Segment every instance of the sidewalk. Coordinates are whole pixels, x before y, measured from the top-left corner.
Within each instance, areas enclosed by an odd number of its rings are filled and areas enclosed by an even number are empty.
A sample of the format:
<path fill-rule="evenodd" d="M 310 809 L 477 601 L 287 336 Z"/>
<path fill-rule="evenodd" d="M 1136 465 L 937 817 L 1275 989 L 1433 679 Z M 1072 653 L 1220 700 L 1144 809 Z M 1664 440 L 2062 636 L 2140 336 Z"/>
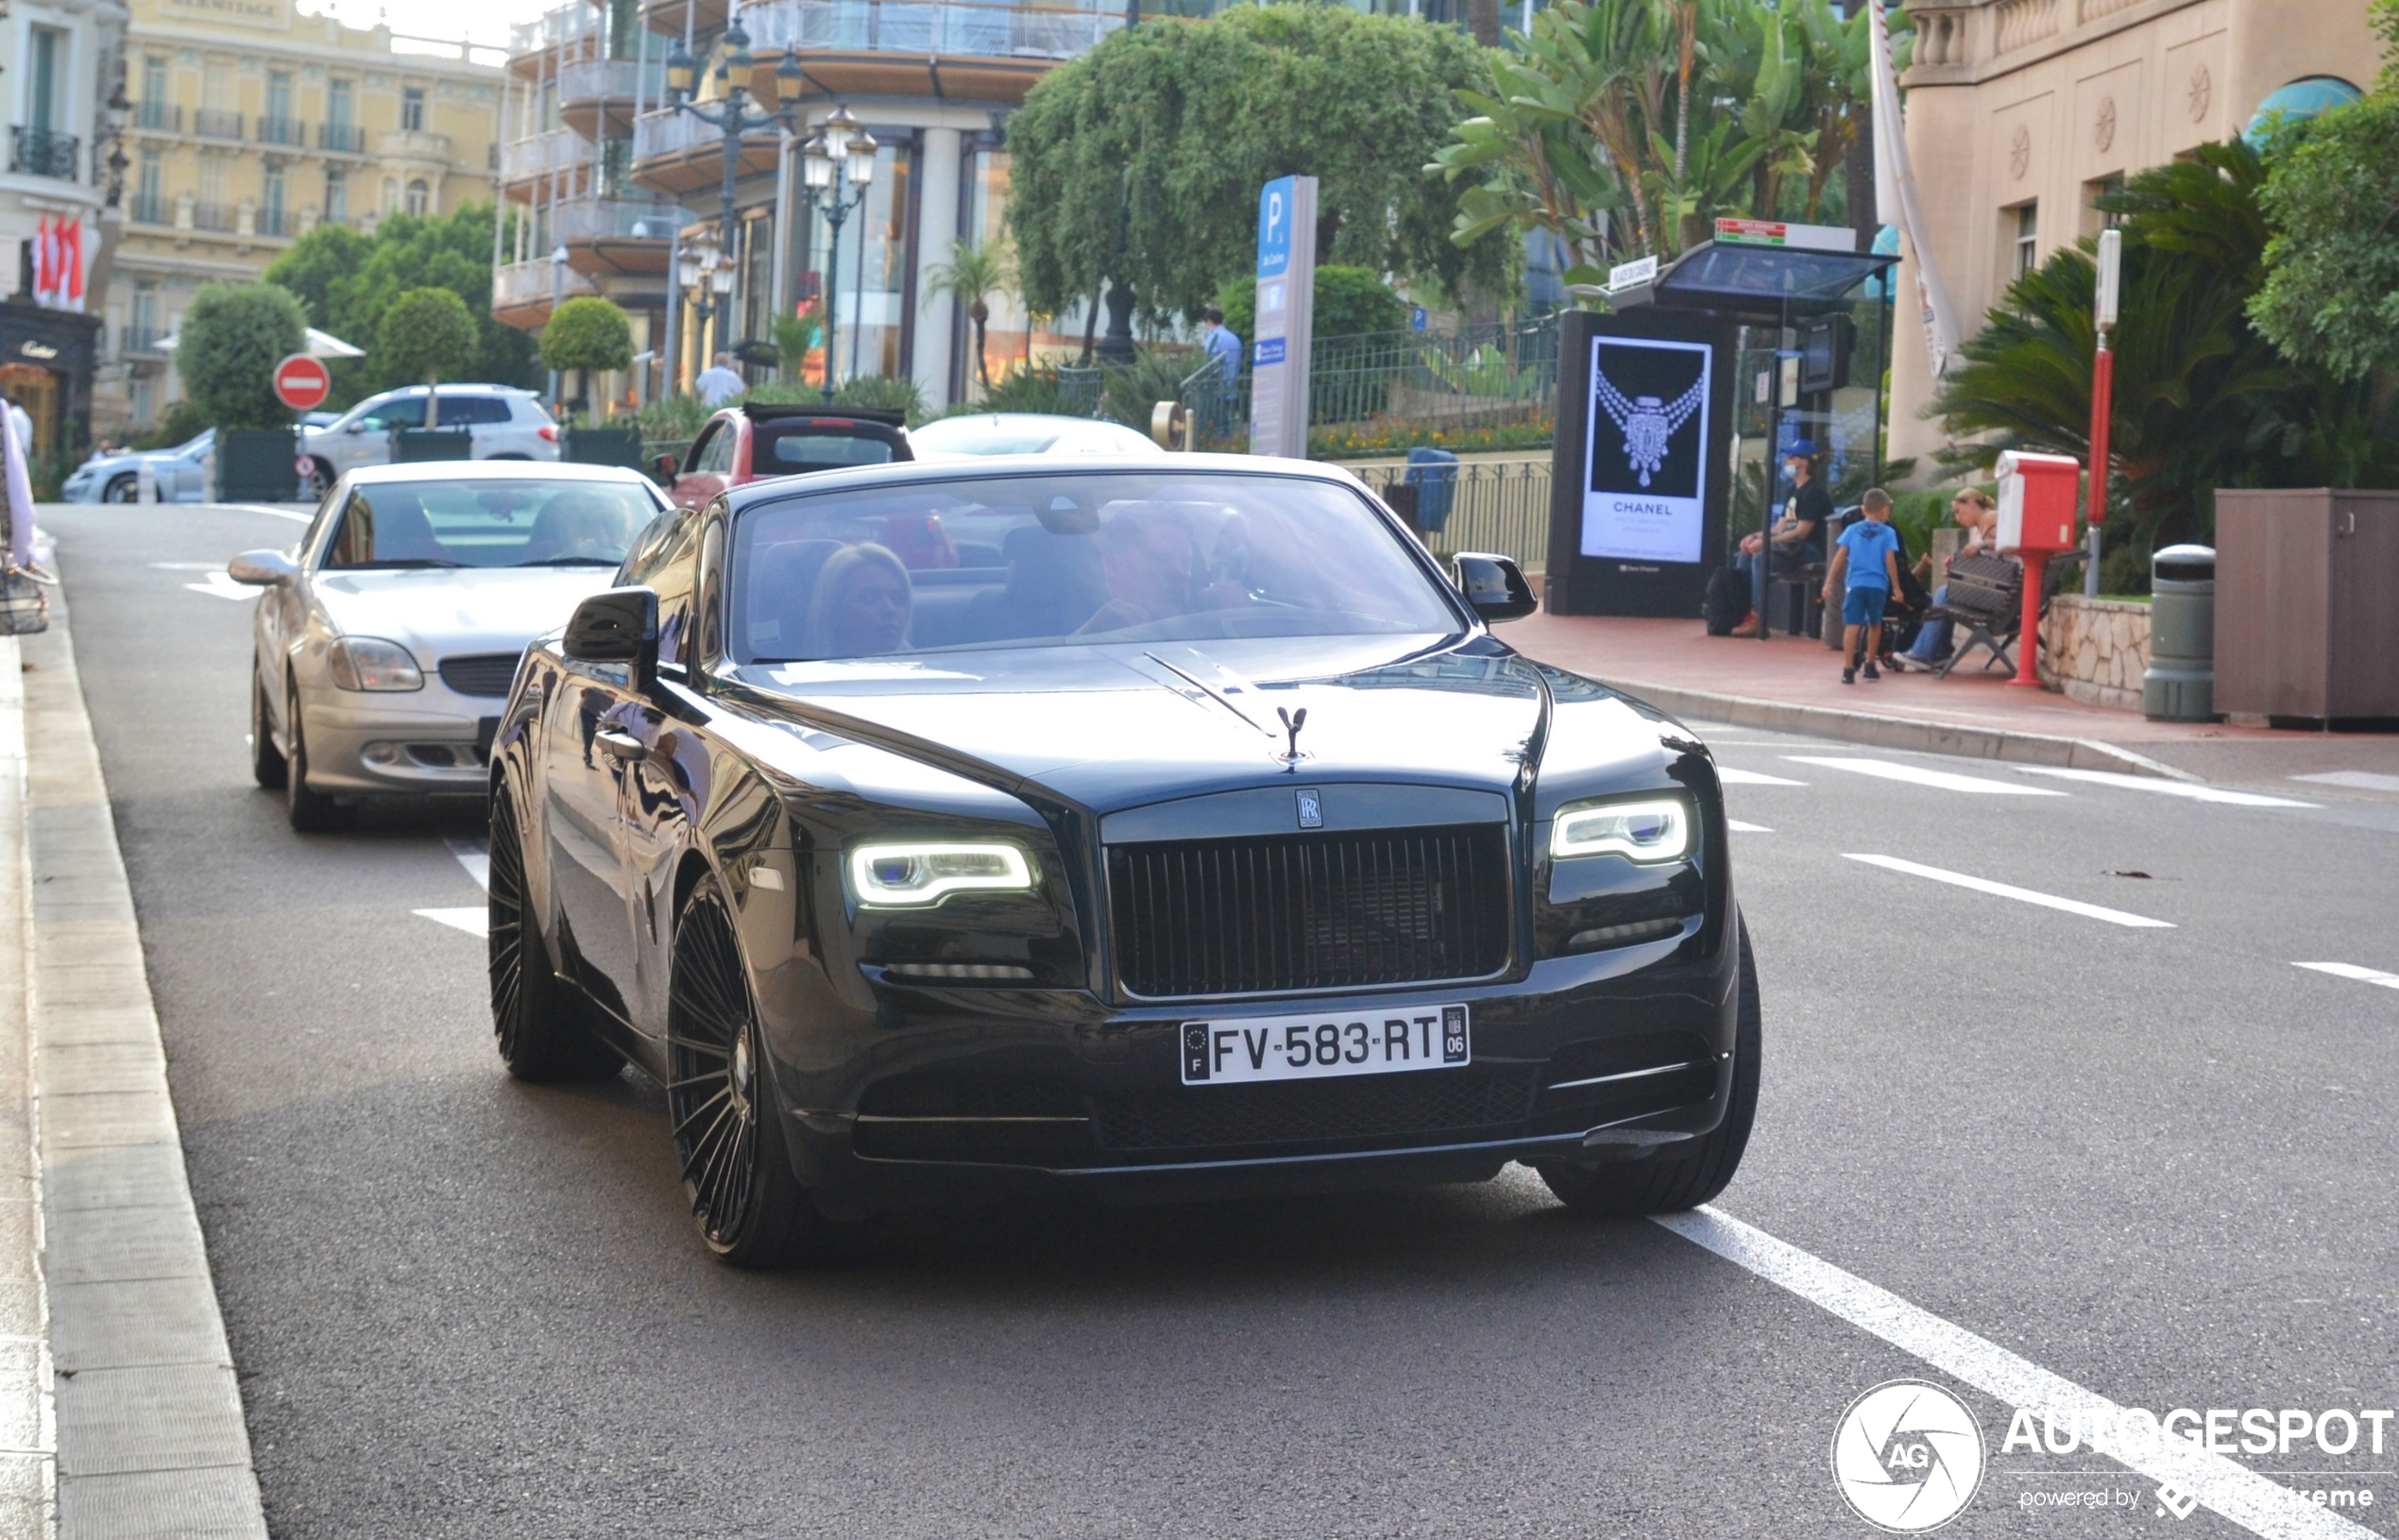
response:
<path fill-rule="evenodd" d="M 2165 723 L 2007 683 L 2006 674 L 1977 671 L 1981 653 L 1945 680 L 1914 671 L 1843 685 L 1839 654 L 1813 637 L 1735 638 L 1708 636 L 1700 620 L 1562 617 L 1543 613 L 1497 628 L 1502 638 L 1530 656 L 1597 678 L 1679 717 L 1898 748 L 2179 778 L 2279 781 L 2300 774 L 2347 771 L 2399 776 L 2399 736 L 2285 732 L 2211 724 Z"/>

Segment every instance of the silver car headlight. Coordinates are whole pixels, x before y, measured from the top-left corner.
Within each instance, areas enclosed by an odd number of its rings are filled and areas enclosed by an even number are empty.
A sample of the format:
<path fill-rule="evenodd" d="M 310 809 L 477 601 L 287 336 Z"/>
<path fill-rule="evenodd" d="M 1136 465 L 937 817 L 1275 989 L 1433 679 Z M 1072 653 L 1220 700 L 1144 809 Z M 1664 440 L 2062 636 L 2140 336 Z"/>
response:
<path fill-rule="evenodd" d="M 1574 804 L 1560 809 L 1554 818 L 1550 855 L 1556 859 L 1616 854 L 1642 865 L 1683 859 L 1692 848 L 1693 813 L 1687 801 L 1670 796 Z"/>
<path fill-rule="evenodd" d="M 877 907 L 929 906 L 959 891 L 1030 891 L 1034 886 L 1033 872 L 1023 850 L 1011 842 L 964 843 L 896 842 L 861 845 L 849 852 L 848 872 L 854 894 L 861 904 Z"/>
<path fill-rule="evenodd" d="M 344 690 L 394 692 L 420 690 L 424 685 L 424 678 L 409 651 L 393 642 L 371 637 L 336 638 L 328 651 L 328 669 L 334 684 Z"/>

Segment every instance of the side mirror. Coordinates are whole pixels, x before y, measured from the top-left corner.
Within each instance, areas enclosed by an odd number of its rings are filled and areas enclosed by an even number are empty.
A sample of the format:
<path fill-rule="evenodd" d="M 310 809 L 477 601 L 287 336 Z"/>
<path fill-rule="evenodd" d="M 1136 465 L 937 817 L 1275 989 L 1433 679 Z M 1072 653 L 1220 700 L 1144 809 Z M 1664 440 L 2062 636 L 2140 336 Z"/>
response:
<path fill-rule="evenodd" d="M 285 552 L 274 550 L 258 550 L 242 553 L 229 561 L 227 572 L 237 583 L 258 586 L 287 585 L 297 574 L 297 564 Z"/>
<path fill-rule="evenodd" d="M 664 482 L 670 482 L 679 475 L 679 462 L 674 454 L 662 452 L 654 459 L 652 470 L 655 477 Z"/>
<path fill-rule="evenodd" d="M 1460 552 L 1452 558 L 1454 582 L 1471 607 L 1487 625 L 1521 618 L 1538 612 L 1539 600 L 1515 560 L 1506 556 L 1487 553 Z"/>
<path fill-rule="evenodd" d="M 645 586 L 611 588 L 587 598 L 578 605 L 562 638 L 564 656 L 572 661 L 596 664 L 630 664 L 634 688 L 646 688 L 655 678 L 658 648 L 658 602 L 655 591 Z"/>

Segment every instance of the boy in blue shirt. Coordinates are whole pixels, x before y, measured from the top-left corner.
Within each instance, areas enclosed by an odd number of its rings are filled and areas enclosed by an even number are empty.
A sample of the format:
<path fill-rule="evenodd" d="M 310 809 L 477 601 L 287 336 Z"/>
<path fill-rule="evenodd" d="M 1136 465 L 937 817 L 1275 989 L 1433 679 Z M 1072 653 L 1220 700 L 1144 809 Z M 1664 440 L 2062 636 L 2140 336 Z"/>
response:
<path fill-rule="evenodd" d="M 1861 638 L 1865 638 L 1863 674 L 1871 682 L 1880 677 L 1876 662 L 1880 625 L 1888 600 L 1898 584 L 1899 538 L 1889 523 L 1893 505 L 1887 493 L 1877 487 L 1864 492 L 1861 504 L 1862 518 L 1843 531 L 1829 567 L 1822 600 L 1829 607 L 1836 591 L 1844 591 L 1844 685 L 1855 683 Z"/>

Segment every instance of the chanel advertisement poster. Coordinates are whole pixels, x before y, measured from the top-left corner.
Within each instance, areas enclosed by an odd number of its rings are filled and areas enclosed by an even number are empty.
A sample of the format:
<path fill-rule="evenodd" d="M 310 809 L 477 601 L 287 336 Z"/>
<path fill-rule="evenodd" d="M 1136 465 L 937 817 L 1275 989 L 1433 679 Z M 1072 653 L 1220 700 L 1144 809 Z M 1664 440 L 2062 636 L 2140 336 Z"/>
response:
<path fill-rule="evenodd" d="M 1583 555 L 1689 564 L 1700 560 L 1708 472 L 1704 448 L 1709 442 L 1712 349 L 1708 344 L 1623 337 L 1592 338 L 1589 402 L 1589 468 L 1580 547 Z"/>

